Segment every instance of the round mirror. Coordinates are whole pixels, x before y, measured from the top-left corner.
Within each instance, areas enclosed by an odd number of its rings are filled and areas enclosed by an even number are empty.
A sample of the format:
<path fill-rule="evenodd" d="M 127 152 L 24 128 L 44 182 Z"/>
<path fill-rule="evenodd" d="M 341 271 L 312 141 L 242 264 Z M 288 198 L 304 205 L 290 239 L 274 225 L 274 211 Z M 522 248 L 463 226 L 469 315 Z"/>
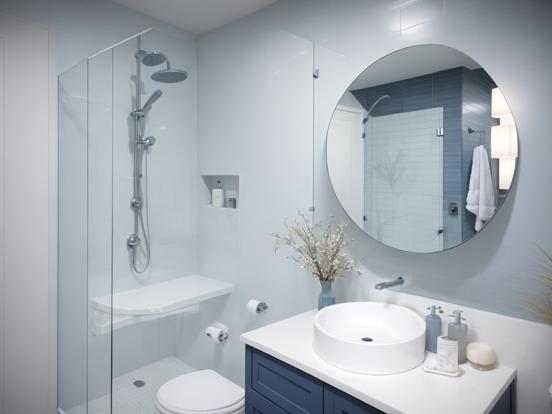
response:
<path fill-rule="evenodd" d="M 475 236 L 491 220 L 503 203 L 513 181 L 518 155 L 517 131 L 512 114 L 500 90 L 487 73 L 477 62 L 458 50 L 440 45 L 421 45 L 403 49 L 386 56 L 369 67 L 351 84 L 335 108 L 327 134 L 327 162 L 330 179 L 337 198 L 352 221 L 371 237 L 391 247 L 412 252 L 437 252 L 457 246 Z"/>

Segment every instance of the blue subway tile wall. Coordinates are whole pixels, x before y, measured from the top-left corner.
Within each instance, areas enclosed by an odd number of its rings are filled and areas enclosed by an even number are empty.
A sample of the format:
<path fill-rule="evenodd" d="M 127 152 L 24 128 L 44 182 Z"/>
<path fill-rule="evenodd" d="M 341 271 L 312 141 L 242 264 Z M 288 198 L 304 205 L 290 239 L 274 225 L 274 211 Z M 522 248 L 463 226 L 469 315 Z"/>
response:
<path fill-rule="evenodd" d="M 443 107 L 443 126 L 444 130 L 443 147 L 443 224 L 445 228 L 443 248 L 454 247 L 473 235 L 474 217 L 465 208 L 469 170 L 474 146 L 479 144 L 479 134 L 467 134 L 468 123 L 475 129 L 485 129 L 483 143 L 490 152 L 490 114 L 491 80 L 483 70 L 471 70 L 463 67 L 459 67 L 443 71 L 368 88 L 351 91 L 360 103 L 368 110 L 377 99 L 386 94 L 391 97 L 379 102 L 370 115 L 374 116 L 389 115 L 398 113 L 438 107 Z M 451 203 L 458 204 L 458 216 L 452 216 L 447 212 Z"/>
<path fill-rule="evenodd" d="M 380 101 L 371 114 L 373 116 L 389 115 L 397 113 L 439 107 L 443 107 L 443 127 L 445 136 L 443 143 L 443 224 L 446 229 L 442 246 L 446 249 L 462 242 L 462 221 L 464 205 L 461 198 L 462 190 L 461 137 L 462 67 L 444 71 L 373 87 L 352 91 L 354 95 L 364 107 L 368 110 L 376 100 L 384 94 L 388 94 L 391 98 Z M 460 209 L 458 216 L 449 216 L 448 207 L 451 202 L 457 203 Z"/>

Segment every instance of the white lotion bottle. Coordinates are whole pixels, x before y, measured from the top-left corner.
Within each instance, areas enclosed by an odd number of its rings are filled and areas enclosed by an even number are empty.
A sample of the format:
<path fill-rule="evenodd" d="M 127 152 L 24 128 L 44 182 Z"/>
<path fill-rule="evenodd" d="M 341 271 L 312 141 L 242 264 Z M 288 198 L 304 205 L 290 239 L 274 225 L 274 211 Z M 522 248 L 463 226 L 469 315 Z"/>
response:
<path fill-rule="evenodd" d="M 224 191 L 222 188 L 222 184 L 220 180 L 218 180 L 217 183 L 217 187 L 212 189 L 212 197 L 211 201 L 212 207 L 217 208 L 223 208 L 224 206 Z"/>

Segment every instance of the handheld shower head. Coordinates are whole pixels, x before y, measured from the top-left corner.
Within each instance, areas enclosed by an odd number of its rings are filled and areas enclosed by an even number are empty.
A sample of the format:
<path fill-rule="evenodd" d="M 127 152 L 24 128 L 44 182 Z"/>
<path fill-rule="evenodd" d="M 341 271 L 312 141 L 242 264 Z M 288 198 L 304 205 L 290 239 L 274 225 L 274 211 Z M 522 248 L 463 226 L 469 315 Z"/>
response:
<path fill-rule="evenodd" d="M 144 115 L 148 113 L 154 103 L 161 97 L 163 93 L 162 91 L 158 89 L 153 93 L 140 110 Z"/>

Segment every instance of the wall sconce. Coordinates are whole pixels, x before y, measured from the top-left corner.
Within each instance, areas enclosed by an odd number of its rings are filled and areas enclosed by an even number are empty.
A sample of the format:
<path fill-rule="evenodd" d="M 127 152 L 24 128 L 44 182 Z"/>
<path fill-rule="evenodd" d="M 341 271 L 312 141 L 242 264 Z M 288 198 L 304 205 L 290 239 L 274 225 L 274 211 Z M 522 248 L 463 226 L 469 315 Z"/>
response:
<path fill-rule="evenodd" d="M 492 117 L 501 119 L 499 125 L 492 126 L 491 131 L 491 157 L 499 160 L 498 171 L 498 186 L 499 190 L 509 190 L 512 181 L 516 166 L 516 160 L 518 156 L 518 143 L 516 127 L 509 107 L 502 93 L 497 87 L 492 90 Z"/>
<path fill-rule="evenodd" d="M 517 134 L 515 125 L 511 124 L 506 124 L 504 125 L 500 125 L 492 126 L 491 131 L 491 157 L 499 160 L 498 164 L 498 190 L 509 190 L 515 170 L 516 164 L 516 159 L 518 155 Z"/>
<path fill-rule="evenodd" d="M 510 158 L 503 158 L 499 160 L 499 179 L 498 186 L 499 190 L 509 190 L 512 182 L 516 166 L 516 159 Z"/>
<path fill-rule="evenodd" d="M 517 135 L 515 125 L 511 124 L 500 125 L 492 126 L 491 131 L 491 157 L 500 159 L 507 158 L 517 158 L 518 154 Z"/>
<path fill-rule="evenodd" d="M 511 111 L 506 101 L 504 96 L 499 88 L 492 88 L 492 117 L 496 118 L 500 118 L 504 116 L 511 116 Z"/>

